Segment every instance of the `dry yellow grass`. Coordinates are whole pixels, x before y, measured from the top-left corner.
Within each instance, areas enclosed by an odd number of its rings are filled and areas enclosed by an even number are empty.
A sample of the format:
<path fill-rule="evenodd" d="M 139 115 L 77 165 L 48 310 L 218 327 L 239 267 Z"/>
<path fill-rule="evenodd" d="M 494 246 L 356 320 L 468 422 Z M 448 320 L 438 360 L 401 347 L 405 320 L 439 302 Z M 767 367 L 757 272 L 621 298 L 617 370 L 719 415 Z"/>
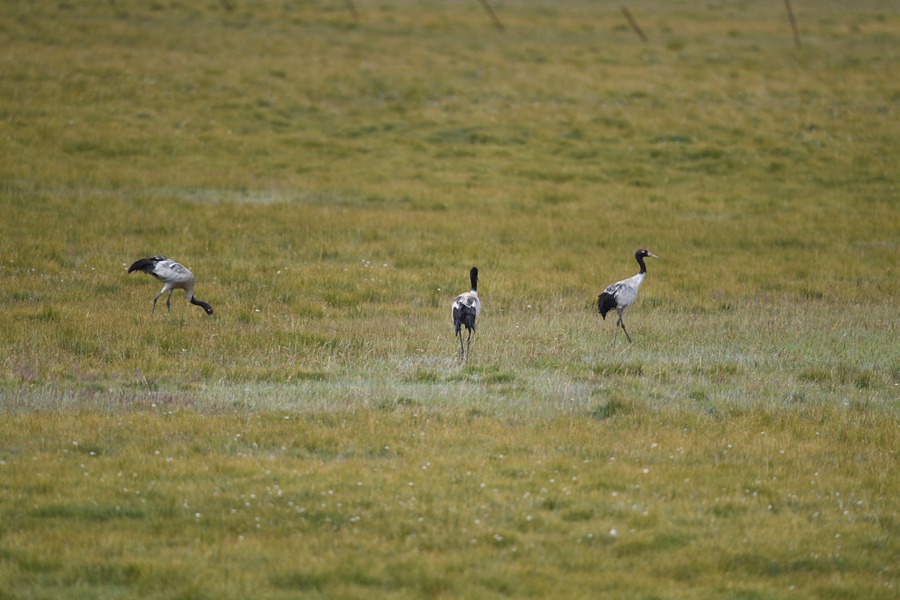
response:
<path fill-rule="evenodd" d="M 202 3 L 117 1 L 113 3 L 3 2 L 0 11 L 0 431 L 0 596 L 53 598 L 353 598 L 357 597 L 894 598 L 898 583 L 897 425 L 900 358 L 897 348 L 898 222 L 897 8 L 889 1 L 796 5 L 804 45 L 795 49 L 781 3 L 628 3 L 649 38 L 645 45 L 629 29 L 616 5 L 531 1 L 495 7 L 507 30 L 500 35 L 476 2 L 360 2 L 357 21 L 340 1 Z M 176 294 L 171 315 L 148 315 L 158 282 L 125 270 L 135 258 L 159 253 L 183 262 L 197 274 L 197 294 L 217 309 L 212 322 Z M 658 254 L 628 322 L 635 343 L 612 345 L 613 323 L 600 321 L 592 305 L 604 285 L 634 273 L 633 251 L 643 245 Z M 456 362 L 448 306 L 477 264 L 485 309 L 468 369 Z"/>

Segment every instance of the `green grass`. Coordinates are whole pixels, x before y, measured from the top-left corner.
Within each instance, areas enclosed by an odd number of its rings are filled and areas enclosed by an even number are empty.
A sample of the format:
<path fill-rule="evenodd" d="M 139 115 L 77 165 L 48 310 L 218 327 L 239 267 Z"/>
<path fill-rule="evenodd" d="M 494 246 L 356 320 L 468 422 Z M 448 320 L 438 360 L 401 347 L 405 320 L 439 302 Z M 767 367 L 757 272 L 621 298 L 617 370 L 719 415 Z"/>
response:
<path fill-rule="evenodd" d="M 430 413 L 416 409 L 216 415 L 148 408 L 113 415 L 73 416 L 30 414 L 9 418 L 2 468 L 5 480 L 22 482 L 5 495 L 3 578 L 6 591 L 37 590 L 88 597 L 121 596 L 281 597 L 299 593 L 317 597 L 419 597 L 426 594 L 469 597 L 655 596 L 664 597 L 787 597 L 792 595 L 890 597 L 897 520 L 895 498 L 896 422 L 860 410 L 756 411 L 739 416 L 743 431 L 728 421 L 690 413 L 658 415 L 638 408 L 610 419 L 586 416 L 510 421 L 452 411 Z"/>
<path fill-rule="evenodd" d="M 897 592 L 900 359 L 897 338 L 898 248 L 898 10 L 889 1 L 795 5 L 803 45 L 795 48 L 781 3 L 629 2 L 649 42 L 641 44 L 615 5 L 531 1 L 494 6 L 507 31 L 498 33 L 478 3 L 357 3 L 358 21 L 342 2 L 251 2 L 129 2 L 4 2 L 0 13 L 0 429 L 0 597 L 27 598 L 502 598 L 893 598 Z M 171 314 L 149 312 L 157 281 L 125 270 L 135 258 L 159 253 L 183 262 L 197 274 L 197 295 L 217 309 L 212 322 L 176 292 Z M 636 272 L 633 251 L 642 245 L 659 255 L 627 320 L 634 343 L 613 343 L 614 320 L 600 321 L 592 305 L 604 285 Z M 459 363 L 448 312 L 472 265 L 480 267 L 484 310 L 468 367 Z"/>

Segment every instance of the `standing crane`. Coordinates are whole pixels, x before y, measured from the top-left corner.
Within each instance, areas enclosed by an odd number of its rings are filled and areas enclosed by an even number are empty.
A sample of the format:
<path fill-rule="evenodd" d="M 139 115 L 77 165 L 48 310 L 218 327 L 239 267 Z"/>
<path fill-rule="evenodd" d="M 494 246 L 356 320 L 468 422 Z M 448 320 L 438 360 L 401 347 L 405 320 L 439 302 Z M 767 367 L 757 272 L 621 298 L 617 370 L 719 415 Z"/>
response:
<path fill-rule="evenodd" d="M 646 275 L 645 257 L 659 258 L 643 248 L 636 251 L 635 257 L 640 267 L 640 273 L 634 276 L 607 286 L 598 298 L 598 311 L 604 320 L 608 312 L 615 309 L 618 314 L 616 333 L 614 337 L 614 343 L 617 337 L 618 328 L 621 327 L 629 342 L 632 341 L 625 327 L 622 317 L 627 308 L 635 302 L 640 287 Z"/>
<path fill-rule="evenodd" d="M 175 289 L 184 289 L 187 300 L 192 304 L 202 307 L 211 319 L 214 311 L 211 305 L 194 297 L 193 293 L 195 281 L 193 273 L 178 262 L 167 259 L 161 255 L 153 257 L 139 259 L 130 266 L 128 273 L 135 271 L 142 271 L 163 282 L 164 286 L 160 292 L 153 300 L 151 317 L 154 313 L 157 300 L 167 291 L 169 292 L 166 302 L 168 311 L 171 311 L 171 297 Z"/>
<path fill-rule="evenodd" d="M 473 267 L 470 272 L 471 290 L 456 297 L 452 304 L 452 318 L 455 331 L 455 336 L 459 338 L 460 346 L 460 359 L 468 361 L 471 337 L 476 325 L 476 321 L 481 311 L 481 304 L 477 293 L 478 273 L 477 267 Z M 464 325 L 468 333 L 465 349 L 464 350 L 461 330 Z"/>

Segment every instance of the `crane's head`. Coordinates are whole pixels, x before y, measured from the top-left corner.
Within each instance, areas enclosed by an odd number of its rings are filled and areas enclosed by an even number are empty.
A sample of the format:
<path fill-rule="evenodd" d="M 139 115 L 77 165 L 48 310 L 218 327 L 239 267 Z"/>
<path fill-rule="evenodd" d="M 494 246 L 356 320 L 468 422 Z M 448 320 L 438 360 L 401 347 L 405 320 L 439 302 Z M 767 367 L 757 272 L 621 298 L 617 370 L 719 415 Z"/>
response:
<path fill-rule="evenodd" d="M 635 257 L 637 258 L 650 257 L 657 258 L 659 257 L 654 254 L 651 253 L 647 250 L 642 248 L 636 251 Z"/>

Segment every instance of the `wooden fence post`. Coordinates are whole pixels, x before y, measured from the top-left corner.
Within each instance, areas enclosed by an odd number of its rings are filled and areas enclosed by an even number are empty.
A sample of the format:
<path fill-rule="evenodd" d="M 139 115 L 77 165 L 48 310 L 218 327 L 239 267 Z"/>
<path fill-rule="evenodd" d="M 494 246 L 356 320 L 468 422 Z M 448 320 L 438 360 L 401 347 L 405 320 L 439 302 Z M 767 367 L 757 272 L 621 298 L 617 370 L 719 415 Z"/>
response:
<path fill-rule="evenodd" d="M 638 25 L 636 21 L 626 6 L 622 6 L 621 11 L 627 20 L 633 31 L 638 35 L 642 42 L 647 42 L 647 38 Z"/>
<path fill-rule="evenodd" d="M 790 2 L 790 0 L 783 0 L 788 14 L 794 40 L 797 47 L 801 47 L 801 44 L 799 32 Z"/>

